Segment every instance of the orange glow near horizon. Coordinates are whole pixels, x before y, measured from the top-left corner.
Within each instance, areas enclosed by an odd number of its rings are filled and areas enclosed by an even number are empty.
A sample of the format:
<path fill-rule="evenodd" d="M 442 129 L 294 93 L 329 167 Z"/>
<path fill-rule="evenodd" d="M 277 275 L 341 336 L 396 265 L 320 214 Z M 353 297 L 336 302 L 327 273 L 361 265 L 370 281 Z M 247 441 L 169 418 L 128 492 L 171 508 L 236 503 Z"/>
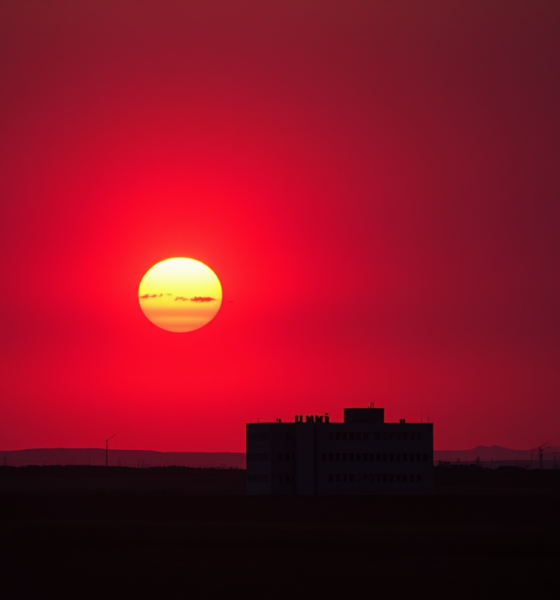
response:
<path fill-rule="evenodd" d="M 140 306 L 146 317 L 158 327 L 167 331 L 179 333 L 193 331 L 202 327 L 212 320 L 219 310 L 222 302 L 222 289 L 219 279 L 211 269 L 201 262 L 191 258 L 175 257 L 159 262 L 146 272 L 140 283 L 138 294 Z"/>

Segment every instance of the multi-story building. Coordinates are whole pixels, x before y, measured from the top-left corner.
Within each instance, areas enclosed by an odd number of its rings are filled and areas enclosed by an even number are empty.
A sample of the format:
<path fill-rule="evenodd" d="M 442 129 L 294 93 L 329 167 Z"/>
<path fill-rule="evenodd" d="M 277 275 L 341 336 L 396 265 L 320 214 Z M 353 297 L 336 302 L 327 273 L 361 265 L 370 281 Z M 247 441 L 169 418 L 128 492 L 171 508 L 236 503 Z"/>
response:
<path fill-rule="evenodd" d="M 429 423 L 406 423 L 404 419 L 396 423 L 384 423 L 384 408 L 344 408 L 344 423 L 330 422 L 328 415 L 314 416 L 296 416 L 295 422 L 250 423 L 246 425 L 247 494 L 275 494 L 328 495 L 349 494 L 433 494 L 433 425 Z"/>

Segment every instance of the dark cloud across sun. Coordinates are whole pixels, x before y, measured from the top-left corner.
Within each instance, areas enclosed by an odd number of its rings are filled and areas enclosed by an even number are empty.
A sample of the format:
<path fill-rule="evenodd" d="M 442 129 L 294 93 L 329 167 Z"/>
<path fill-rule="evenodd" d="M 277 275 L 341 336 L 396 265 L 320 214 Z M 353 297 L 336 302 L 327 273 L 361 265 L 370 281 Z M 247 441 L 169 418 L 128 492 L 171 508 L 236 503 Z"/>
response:
<path fill-rule="evenodd" d="M 174 300 L 177 301 L 186 301 L 198 303 L 203 303 L 217 301 L 217 299 L 209 296 L 204 297 L 200 296 L 196 296 L 191 298 L 180 296 L 176 296 Z M 164 294 L 145 294 L 138 297 L 143 300 L 151 299 L 160 298 L 164 296 L 173 296 L 169 293 Z"/>

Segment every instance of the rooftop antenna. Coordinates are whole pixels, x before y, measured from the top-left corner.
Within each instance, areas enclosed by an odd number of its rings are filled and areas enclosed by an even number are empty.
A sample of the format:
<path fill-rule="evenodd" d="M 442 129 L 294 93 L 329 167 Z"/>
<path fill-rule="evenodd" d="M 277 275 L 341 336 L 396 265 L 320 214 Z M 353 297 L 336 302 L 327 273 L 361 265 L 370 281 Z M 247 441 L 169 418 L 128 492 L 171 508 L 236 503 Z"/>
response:
<path fill-rule="evenodd" d="M 106 467 L 110 466 L 109 465 L 109 441 L 115 437 L 116 435 L 117 434 L 112 434 L 114 435 L 104 441 L 106 442 Z"/>

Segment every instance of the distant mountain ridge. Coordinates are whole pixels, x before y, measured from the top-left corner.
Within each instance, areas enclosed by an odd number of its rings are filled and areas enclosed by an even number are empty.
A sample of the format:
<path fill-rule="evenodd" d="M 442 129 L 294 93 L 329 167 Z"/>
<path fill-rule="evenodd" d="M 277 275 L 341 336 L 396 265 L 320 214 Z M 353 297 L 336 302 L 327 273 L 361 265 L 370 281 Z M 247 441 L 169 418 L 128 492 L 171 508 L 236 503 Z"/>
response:
<path fill-rule="evenodd" d="M 146 450 L 132 450 L 109 449 L 109 466 L 147 467 L 179 466 L 201 468 L 245 468 L 245 453 L 211 452 L 162 452 Z M 105 465 L 106 457 L 105 449 L 99 448 L 39 448 L 14 451 L 0 451 L 0 464 L 11 466 L 42 465 L 88 465 L 96 466 Z"/>
<path fill-rule="evenodd" d="M 245 468 L 246 463 L 245 453 L 235 452 L 163 452 L 145 450 L 131 450 L 109 449 L 109 466 L 149 467 L 180 466 L 198 468 Z M 0 451 L 0 464 L 11 466 L 42 465 L 105 465 L 105 450 L 101 448 L 40 448 L 12 451 Z M 465 450 L 434 450 L 434 461 L 461 462 L 474 462 L 478 459 L 483 462 L 520 461 L 539 461 L 538 449 L 518 450 L 492 445 L 494 446 L 480 446 Z M 545 449 L 543 458 L 546 462 L 560 459 L 560 446 L 550 446 Z"/>
<path fill-rule="evenodd" d="M 538 448 L 523 450 L 511 449 L 495 445 L 490 446 L 478 446 L 472 449 L 466 450 L 446 450 L 434 451 L 434 456 L 435 460 L 451 461 L 453 462 L 460 461 L 471 462 L 479 459 L 484 462 L 495 461 L 527 461 L 539 459 L 539 455 Z M 544 461 L 554 460 L 556 454 L 560 457 L 560 446 L 550 446 L 544 449 L 543 454 Z"/>

